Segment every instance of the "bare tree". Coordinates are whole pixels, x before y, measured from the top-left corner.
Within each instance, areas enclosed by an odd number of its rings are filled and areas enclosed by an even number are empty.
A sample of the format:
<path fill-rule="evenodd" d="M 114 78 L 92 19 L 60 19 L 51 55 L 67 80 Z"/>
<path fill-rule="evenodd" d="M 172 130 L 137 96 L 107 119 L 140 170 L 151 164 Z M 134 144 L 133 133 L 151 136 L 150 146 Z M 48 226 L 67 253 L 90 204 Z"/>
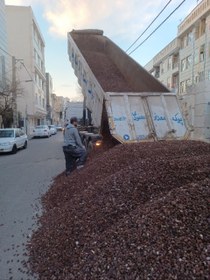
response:
<path fill-rule="evenodd" d="M 14 121 L 14 115 L 15 109 L 17 105 L 17 96 L 22 94 L 23 92 L 24 91 L 20 88 L 20 84 L 17 80 L 15 83 L 8 81 L 5 84 L 5 85 L 0 84 L 0 112 L 1 120 L 0 127 L 10 127 Z"/>

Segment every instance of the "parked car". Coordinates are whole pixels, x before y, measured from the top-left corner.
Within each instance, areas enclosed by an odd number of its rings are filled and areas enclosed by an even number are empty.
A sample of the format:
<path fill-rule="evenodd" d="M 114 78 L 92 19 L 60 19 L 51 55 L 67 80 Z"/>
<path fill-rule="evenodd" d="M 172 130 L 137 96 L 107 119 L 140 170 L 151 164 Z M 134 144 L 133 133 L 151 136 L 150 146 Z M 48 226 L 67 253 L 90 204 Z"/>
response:
<path fill-rule="evenodd" d="M 26 149 L 27 147 L 28 142 L 28 138 L 25 132 L 22 130 L 18 128 L 3 128 L 5 129 L 0 129 L 0 152 L 11 152 L 15 154 L 17 151 L 17 150 L 21 148 Z"/>
<path fill-rule="evenodd" d="M 63 131 L 63 127 L 60 125 L 56 125 L 57 131 Z"/>
<path fill-rule="evenodd" d="M 36 137 L 50 137 L 51 135 L 51 133 L 49 127 L 46 125 L 39 125 L 35 127 L 33 131 L 33 135 L 34 139 Z"/>
<path fill-rule="evenodd" d="M 49 125 L 49 130 L 50 128 L 51 135 L 53 135 L 57 134 L 57 129 L 55 125 Z"/>

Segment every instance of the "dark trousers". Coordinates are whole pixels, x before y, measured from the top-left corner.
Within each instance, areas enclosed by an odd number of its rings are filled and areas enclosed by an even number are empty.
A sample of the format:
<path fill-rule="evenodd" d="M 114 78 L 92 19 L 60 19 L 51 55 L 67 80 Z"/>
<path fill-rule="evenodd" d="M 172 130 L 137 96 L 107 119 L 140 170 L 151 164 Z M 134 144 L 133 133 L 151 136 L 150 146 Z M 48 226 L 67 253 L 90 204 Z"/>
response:
<path fill-rule="evenodd" d="M 73 171 L 73 170 L 75 166 L 75 161 L 77 166 L 84 165 L 85 162 L 87 157 L 87 153 L 85 149 L 79 147 L 69 146 L 63 146 L 63 150 L 65 158 L 66 166 L 66 172 Z M 76 161 L 77 159 L 77 163 Z"/>

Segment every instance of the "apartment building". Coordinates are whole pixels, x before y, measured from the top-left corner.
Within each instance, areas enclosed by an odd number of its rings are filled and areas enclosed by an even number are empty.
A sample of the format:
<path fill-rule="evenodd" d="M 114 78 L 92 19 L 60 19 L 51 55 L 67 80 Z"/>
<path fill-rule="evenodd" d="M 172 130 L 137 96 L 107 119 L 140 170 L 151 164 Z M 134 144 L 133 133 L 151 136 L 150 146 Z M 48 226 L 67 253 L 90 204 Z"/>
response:
<path fill-rule="evenodd" d="M 15 57 L 15 78 L 21 89 L 21 93 L 16 96 L 17 106 L 18 123 L 21 123 L 25 128 L 28 134 L 31 133 L 34 126 L 45 123 L 47 114 L 46 107 L 46 87 L 45 64 L 45 43 L 31 7 L 15 6 L 6 6 L 7 33 L 8 35 L 8 48 L 10 53 Z"/>
<path fill-rule="evenodd" d="M 65 98 L 62 96 L 57 96 L 56 94 L 52 94 L 52 123 L 57 125 L 58 124 L 63 124 L 64 120 L 65 101 Z"/>
<path fill-rule="evenodd" d="M 0 0 L 0 127 L 4 126 L 8 126 L 12 124 L 12 109 L 10 106 L 10 112 L 5 113 L 5 107 L 6 105 L 5 100 L 5 96 L 3 97 L 1 93 L 5 93 L 6 90 L 7 92 L 7 101 L 11 101 L 12 96 L 8 92 L 8 86 L 11 82 L 11 72 L 8 71 L 9 67 L 10 57 L 8 53 L 8 45 L 7 36 L 6 23 L 5 4 L 4 0 Z"/>
<path fill-rule="evenodd" d="M 176 92 L 180 95 L 185 94 L 189 86 L 194 85 L 205 80 L 210 80 L 210 0 L 202 0 L 182 22 L 178 27 L 177 37 L 155 56 L 146 66 L 144 67 L 171 90 Z"/>
<path fill-rule="evenodd" d="M 6 81 L 6 74 L 8 70 L 8 53 L 7 55 L 8 50 L 7 37 L 6 24 L 5 5 L 4 0 L 0 0 L 0 27 L 1 25 L 0 32 L 0 87 L 3 88 L 5 87 Z"/>
<path fill-rule="evenodd" d="M 180 40 L 180 75 L 179 90 L 179 94 L 184 94 L 186 91 L 188 86 L 190 86 L 206 80 L 210 80 L 210 0 L 204 0 L 192 11 L 178 27 L 178 35 L 177 35 Z"/>
<path fill-rule="evenodd" d="M 191 132 L 191 139 L 210 141 L 210 0 L 202 0 L 181 23 L 178 27 L 177 37 L 155 56 L 145 67 L 149 72 L 157 78 L 172 91 L 176 92 L 180 99 L 180 103 L 185 117 L 186 122 Z"/>
<path fill-rule="evenodd" d="M 46 73 L 46 103 L 47 117 L 46 115 L 47 124 L 51 124 L 53 123 L 52 118 L 52 101 L 53 87 L 53 83 L 51 75 L 48 73 Z"/>

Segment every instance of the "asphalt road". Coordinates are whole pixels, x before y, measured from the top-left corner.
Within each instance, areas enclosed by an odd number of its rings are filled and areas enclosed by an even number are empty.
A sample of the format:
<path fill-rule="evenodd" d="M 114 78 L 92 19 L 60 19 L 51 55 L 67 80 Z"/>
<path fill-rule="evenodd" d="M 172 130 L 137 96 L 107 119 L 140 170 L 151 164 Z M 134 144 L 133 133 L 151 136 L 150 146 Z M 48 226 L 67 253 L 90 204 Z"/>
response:
<path fill-rule="evenodd" d="M 36 223 L 34 217 L 41 214 L 41 209 L 40 198 L 42 194 L 46 192 L 55 177 L 63 171 L 65 166 L 64 157 L 62 150 L 62 143 L 63 137 L 62 132 L 58 132 L 58 134 L 53 136 L 48 139 L 33 139 L 29 141 L 27 149 L 18 151 L 16 155 L 0 155 L 0 280 L 18 280 L 37 279 L 26 273 L 21 264 L 22 261 L 28 259 L 24 255 L 26 242 L 29 240 L 32 232 L 36 227 Z"/>

